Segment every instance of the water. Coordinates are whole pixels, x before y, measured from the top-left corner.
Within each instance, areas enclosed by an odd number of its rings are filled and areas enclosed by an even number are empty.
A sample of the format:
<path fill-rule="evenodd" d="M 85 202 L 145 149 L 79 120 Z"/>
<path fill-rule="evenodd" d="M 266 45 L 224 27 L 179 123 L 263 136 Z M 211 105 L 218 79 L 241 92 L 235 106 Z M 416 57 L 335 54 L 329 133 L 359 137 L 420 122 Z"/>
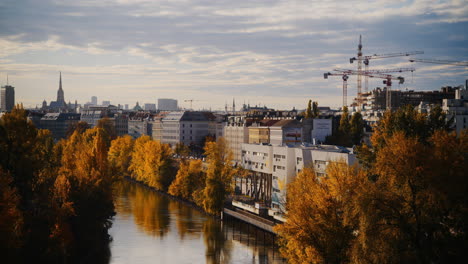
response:
<path fill-rule="evenodd" d="M 170 199 L 137 184 L 125 181 L 118 184 L 115 189 L 115 205 L 117 214 L 114 219 L 112 228 L 108 231 L 113 238 L 111 245 L 111 264 L 134 263 L 283 263 L 278 251 L 274 248 L 272 235 L 237 221 L 231 220 L 223 222 L 212 218 L 184 204 Z"/>

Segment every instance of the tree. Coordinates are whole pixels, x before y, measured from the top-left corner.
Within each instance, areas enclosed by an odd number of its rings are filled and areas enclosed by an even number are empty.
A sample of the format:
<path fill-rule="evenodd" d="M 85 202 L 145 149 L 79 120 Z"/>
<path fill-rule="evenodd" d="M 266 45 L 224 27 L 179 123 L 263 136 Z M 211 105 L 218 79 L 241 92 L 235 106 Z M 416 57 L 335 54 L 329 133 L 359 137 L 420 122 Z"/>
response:
<path fill-rule="evenodd" d="M 108 118 L 109 117 L 105 117 L 101 119 L 98 122 L 96 127 L 101 128 L 106 132 L 109 138 L 109 140 L 113 140 L 117 137 L 117 133 L 116 133 L 114 121 Z"/>
<path fill-rule="evenodd" d="M 66 134 L 66 138 L 68 138 L 76 131 L 81 134 L 85 132 L 86 130 L 91 128 L 91 127 L 88 123 L 83 121 L 79 121 L 79 122 L 71 124 L 68 128 Z"/>
<path fill-rule="evenodd" d="M 352 117 L 350 121 L 350 125 L 351 141 L 353 145 L 360 145 L 362 139 L 364 135 L 364 129 L 365 125 L 364 121 L 360 112 L 355 112 Z"/>
<path fill-rule="evenodd" d="M 22 245 L 23 221 L 23 213 L 18 209 L 20 198 L 15 188 L 10 186 L 13 180 L 11 176 L 0 168 L 0 253 L 2 254 L 2 258 L 7 262 L 14 262 L 18 261 L 18 252 Z"/>
<path fill-rule="evenodd" d="M 312 107 L 312 100 L 309 100 L 306 112 L 305 113 L 305 118 L 313 118 Z"/>
<path fill-rule="evenodd" d="M 190 154 L 190 150 L 188 146 L 181 142 L 177 142 L 179 143 L 176 143 L 174 153 L 178 155 L 183 158 L 189 155 Z"/>
<path fill-rule="evenodd" d="M 307 167 L 299 173 L 294 181 L 288 185 L 287 192 L 286 214 L 288 221 L 274 228 L 279 234 L 280 252 L 287 258 L 290 263 L 345 263 L 350 262 L 349 254 L 354 238 L 354 232 L 357 226 L 357 220 L 354 216 L 354 206 L 353 200 L 358 194 L 356 187 L 362 184 L 365 180 L 364 174 L 356 167 L 350 167 L 343 163 L 331 163 L 327 169 L 326 177 L 317 177 L 313 169 Z"/>
<path fill-rule="evenodd" d="M 134 145 L 131 160 L 129 169 L 131 172 L 131 177 L 139 181 L 145 182 L 145 173 L 144 169 L 146 153 L 145 152 L 145 144 L 151 140 L 152 139 L 148 136 L 143 136 L 136 139 Z"/>
<path fill-rule="evenodd" d="M 393 263 L 397 262 L 408 263 L 455 263 L 462 256 L 468 247 L 468 233 L 465 225 L 467 220 L 468 202 L 466 195 L 468 188 L 468 181 L 466 177 L 466 171 L 468 163 L 465 156 L 468 151 L 468 133 L 462 133 L 459 138 L 444 131 L 438 130 L 424 143 L 416 136 L 407 136 L 404 131 L 397 131 L 385 139 L 385 145 L 380 147 L 370 172 L 375 175 L 373 183 L 369 184 L 358 201 L 360 222 L 358 241 L 355 253 L 357 262 L 376 263 Z"/>
<path fill-rule="evenodd" d="M 318 102 L 314 101 L 313 104 L 312 115 L 313 113 L 313 118 L 315 118 L 319 117 L 320 113 L 319 109 L 318 108 Z"/>
<path fill-rule="evenodd" d="M 187 200 L 192 200 L 194 191 L 198 189 L 204 185 L 204 174 L 202 168 L 202 160 L 191 160 L 189 161 L 182 161 L 181 163 L 175 179 L 172 183 L 169 188 L 169 194 L 176 196 L 179 196 Z"/>
<path fill-rule="evenodd" d="M 203 190 L 203 207 L 205 211 L 211 214 L 219 214 L 223 207 L 227 195 L 232 192 L 232 177 L 234 173 L 234 169 L 231 165 L 232 161 L 232 153 L 229 149 L 224 139 L 225 138 L 219 138 L 218 142 L 208 142 L 205 147 L 205 154 L 207 158 L 208 167 L 206 173 L 206 180 L 205 187 Z"/>
<path fill-rule="evenodd" d="M 341 116 L 338 128 L 334 130 L 332 135 L 326 138 L 326 142 L 329 144 L 350 147 L 354 144 L 352 142 L 351 127 L 349 115 L 348 108 L 344 106 L 342 115 Z"/>
<path fill-rule="evenodd" d="M 122 177 L 131 175 L 129 169 L 131 161 L 132 154 L 134 143 L 134 141 L 130 135 L 126 135 L 122 137 L 119 137 L 111 142 L 111 144 L 108 157 L 111 170 L 111 174 Z"/>
<path fill-rule="evenodd" d="M 148 185 L 154 187 L 159 190 L 167 191 L 168 188 L 172 182 L 174 177 L 174 172 L 172 155 L 173 155 L 171 148 L 168 144 L 164 144 L 159 141 L 151 141 L 146 142 L 144 146 L 145 160 L 143 169 L 144 171 L 144 175 L 143 177 Z"/>

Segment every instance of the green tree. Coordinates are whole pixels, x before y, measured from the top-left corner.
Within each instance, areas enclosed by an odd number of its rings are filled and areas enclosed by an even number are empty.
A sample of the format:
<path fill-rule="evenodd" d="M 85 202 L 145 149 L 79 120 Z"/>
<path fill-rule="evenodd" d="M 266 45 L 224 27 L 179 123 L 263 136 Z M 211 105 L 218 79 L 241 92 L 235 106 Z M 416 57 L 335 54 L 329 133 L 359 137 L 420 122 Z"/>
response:
<path fill-rule="evenodd" d="M 359 112 L 355 112 L 352 116 L 352 117 L 350 121 L 350 128 L 351 140 L 353 145 L 360 145 L 362 139 L 364 135 L 364 131 L 365 123 L 363 119 L 362 114 Z"/>
<path fill-rule="evenodd" d="M 211 214 L 219 214 L 223 207 L 227 195 L 231 193 L 233 188 L 232 185 L 232 178 L 235 171 L 231 165 L 232 161 L 232 153 L 229 149 L 223 137 L 216 142 L 208 142 L 205 147 L 205 154 L 207 157 L 208 168 L 207 166 L 205 187 L 203 190 L 203 207 L 205 211 Z"/>

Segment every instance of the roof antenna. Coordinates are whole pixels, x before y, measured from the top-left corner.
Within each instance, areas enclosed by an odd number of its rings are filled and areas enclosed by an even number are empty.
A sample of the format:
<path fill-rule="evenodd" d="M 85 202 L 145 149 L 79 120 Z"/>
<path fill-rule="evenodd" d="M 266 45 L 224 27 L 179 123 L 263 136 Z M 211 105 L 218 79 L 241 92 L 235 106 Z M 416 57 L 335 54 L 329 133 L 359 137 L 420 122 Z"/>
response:
<path fill-rule="evenodd" d="M 7 85 L 9 85 L 8 74 L 7 72 Z"/>

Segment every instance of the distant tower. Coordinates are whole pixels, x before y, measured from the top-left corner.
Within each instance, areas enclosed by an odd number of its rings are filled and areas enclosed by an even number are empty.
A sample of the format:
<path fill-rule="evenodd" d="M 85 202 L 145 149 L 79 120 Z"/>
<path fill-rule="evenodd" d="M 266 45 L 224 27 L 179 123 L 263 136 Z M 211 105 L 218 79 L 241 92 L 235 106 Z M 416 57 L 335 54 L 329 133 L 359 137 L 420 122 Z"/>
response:
<path fill-rule="evenodd" d="M 98 100 L 96 96 L 92 96 L 91 99 L 91 104 L 93 105 L 97 105 L 98 104 Z"/>
<path fill-rule="evenodd" d="M 225 113 L 228 114 L 228 105 L 226 101 L 225 102 Z"/>
<path fill-rule="evenodd" d="M 64 98 L 64 92 L 62 88 L 62 82 L 61 73 L 60 71 L 59 85 L 59 89 L 57 93 L 57 103 L 61 105 L 61 106 L 65 106 L 66 104 Z"/>
<path fill-rule="evenodd" d="M 232 107 L 233 113 L 235 116 L 236 111 L 235 106 L 235 98 L 233 98 L 233 106 Z"/>
<path fill-rule="evenodd" d="M 0 95 L 0 110 L 7 111 L 11 111 L 13 108 L 15 104 L 15 96 L 14 87 L 8 84 L 2 87 L 1 86 Z"/>

